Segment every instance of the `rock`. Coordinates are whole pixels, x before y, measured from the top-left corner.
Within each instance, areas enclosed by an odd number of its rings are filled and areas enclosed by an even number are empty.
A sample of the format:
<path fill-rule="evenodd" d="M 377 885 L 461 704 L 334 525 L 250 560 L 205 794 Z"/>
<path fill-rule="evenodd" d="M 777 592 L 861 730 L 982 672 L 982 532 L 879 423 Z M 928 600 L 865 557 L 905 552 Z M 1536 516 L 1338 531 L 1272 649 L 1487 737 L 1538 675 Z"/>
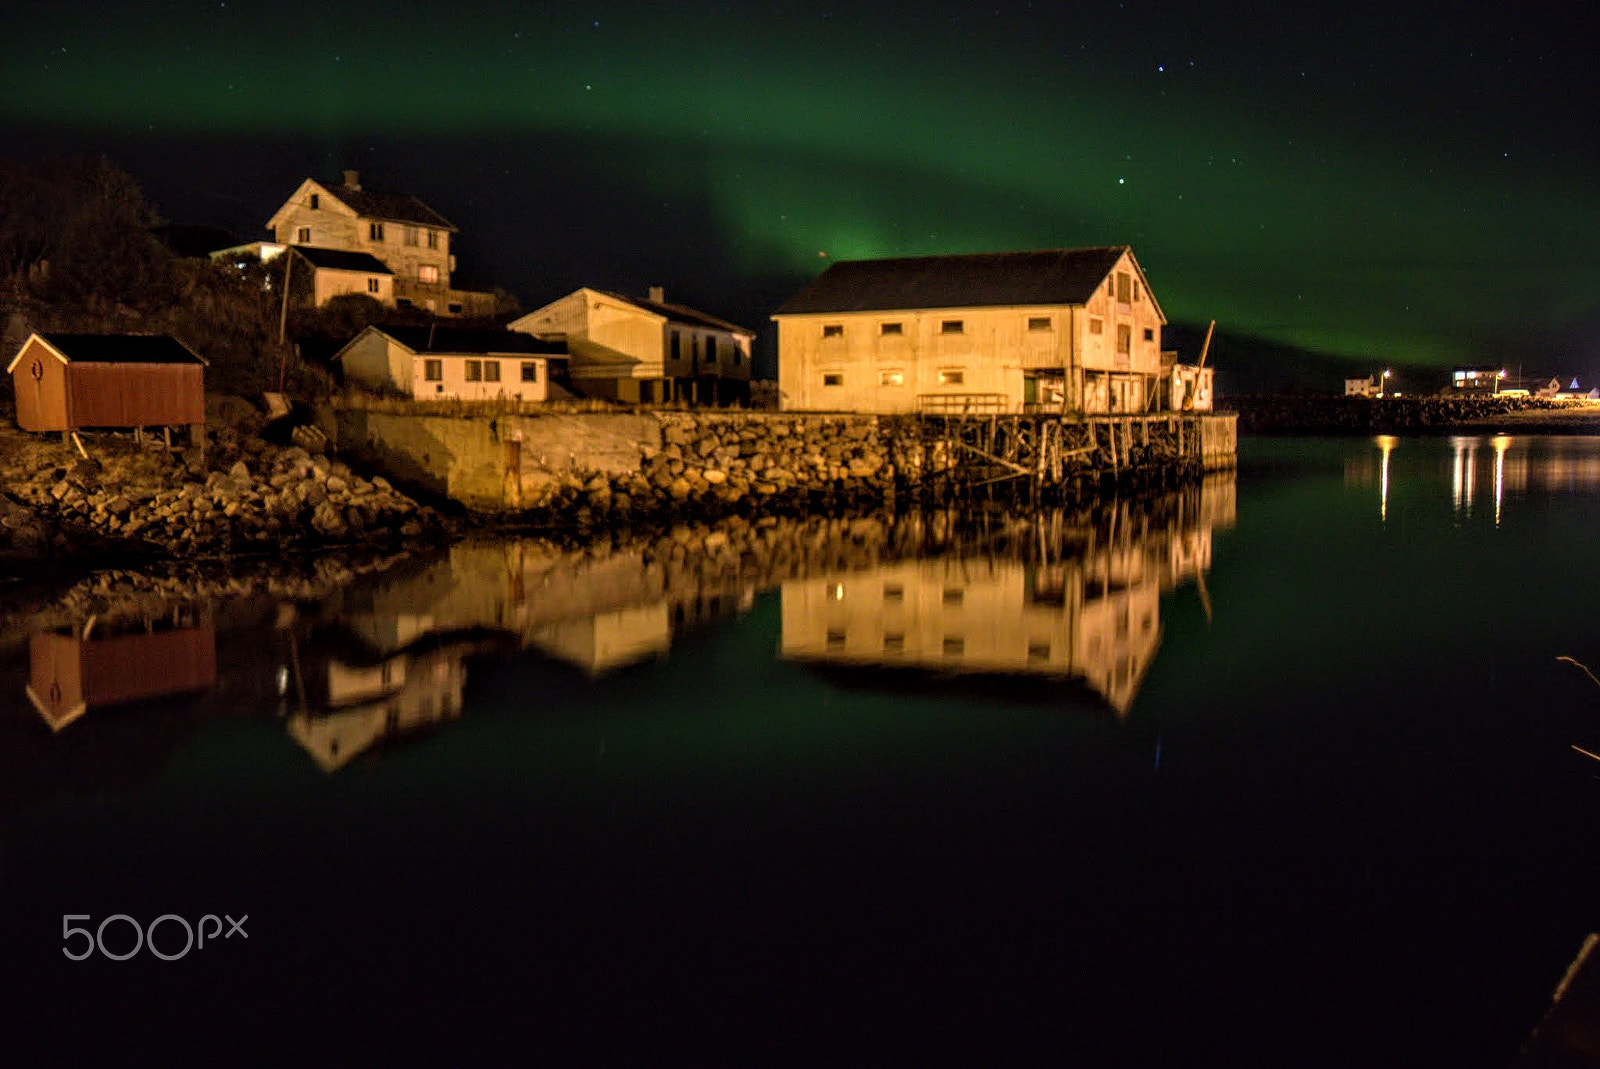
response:
<path fill-rule="evenodd" d="M 714 468 L 710 468 L 703 470 L 700 474 L 701 478 L 707 483 L 713 486 L 721 485 L 727 481 L 728 477 L 727 472 Z"/>
<path fill-rule="evenodd" d="M 228 470 L 228 476 L 237 483 L 248 484 L 254 480 L 249 467 L 244 460 L 239 460 Z"/>

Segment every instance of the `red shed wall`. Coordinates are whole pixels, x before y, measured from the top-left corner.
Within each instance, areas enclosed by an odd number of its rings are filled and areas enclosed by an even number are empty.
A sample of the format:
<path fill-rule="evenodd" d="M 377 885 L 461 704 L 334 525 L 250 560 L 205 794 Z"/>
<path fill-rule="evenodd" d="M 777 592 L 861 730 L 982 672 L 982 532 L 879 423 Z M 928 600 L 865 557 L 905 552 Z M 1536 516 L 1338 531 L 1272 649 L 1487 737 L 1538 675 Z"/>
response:
<path fill-rule="evenodd" d="M 196 364 L 119 364 L 75 362 L 66 368 L 67 409 L 72 427 L 125 427 L 204 423 L 203 367 Z"/>
<path fill-rule="evenodd" d="M 12 372 L 17 406 L 17 423 L 25 431 L 61 431 L 69 428 L 66 405 L 65 375 L 66 367 L 59 358 L 35 338 L 25 347 Z"/>

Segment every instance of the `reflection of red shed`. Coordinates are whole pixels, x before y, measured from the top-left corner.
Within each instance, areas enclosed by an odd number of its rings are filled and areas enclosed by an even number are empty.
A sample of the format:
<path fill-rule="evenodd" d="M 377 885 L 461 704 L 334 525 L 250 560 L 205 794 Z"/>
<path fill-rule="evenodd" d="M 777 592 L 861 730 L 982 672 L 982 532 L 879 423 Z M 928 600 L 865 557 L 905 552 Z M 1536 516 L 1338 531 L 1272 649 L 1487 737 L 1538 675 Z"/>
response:
<path fill-rule="evenodd" d="M 100 335 L 53 333 L 31 335 L 6 369 L 14 379 L 18 426 L 27 431 L 69 431 L 85 427 L 123 428 L 204 423 L 204 359 L 168 335 Z"/>
<path fill-rule="evenodd" d="M 37 711 L 57 731 L 92 708 L 209 689 L 217 680 L 214 628 L 207 626 L 122 634 L 92 639 L 74 634 L 44 633 L 30 637 L 31 676 L 26 690 Z"/>

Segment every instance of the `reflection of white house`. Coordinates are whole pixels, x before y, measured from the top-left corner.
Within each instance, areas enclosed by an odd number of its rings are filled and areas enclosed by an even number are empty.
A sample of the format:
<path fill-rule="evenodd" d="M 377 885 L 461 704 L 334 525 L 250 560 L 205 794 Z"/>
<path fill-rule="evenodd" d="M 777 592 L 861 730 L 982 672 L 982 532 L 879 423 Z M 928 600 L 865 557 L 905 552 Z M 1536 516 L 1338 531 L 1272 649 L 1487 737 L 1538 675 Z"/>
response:
<path fill-rule="evenodd" d="M 425 326 L 368 326 L 335 355 L 348 381 L 424 401 L 466 401 L 507 399 L 538 402 L 571 396 L 553 377 L 565 377 L 566 346 L 512 331 L 459 329 Z"/>
<path fill-rule="evenodd" d="M 460 717 L 465 674 L 463 659 L 469 648 L 431 649 L 421 654 L 403 654 L 373 666 L 354 666 L 335 661 L 329 662 L 326 686 L 329 711 L 318 713 L 303 711 L 289 718 L 287 731 L 325 771 L 334 771 L 360 754 L 388 740 L 425 729 Z"/>
<path fill-rule="evenodd" d="M 1040 568 L 1009 560 L 941 559 L 902 562 L 869 571 L 783 583 L 781 654 L 788 658 L 832 663 L 927 669 L 953 673 L 985 672 L 1080 679 L 1120 713 L 1127 710 L 1159 643 L 1160 572 L 1139 553 L 1115 552 Z"/>
<path fill-rule="evenodd" d="M 778 325 L 781 404 L 787 409 L 872 412 L 955 411 L 1137 413 L 1167 408 L 1210 408 L 1210 371 L 1163 359 L 1160 332 L 1166 320 L 1129 246 L 837 262 L 772 315 Z"/>
<path fill-rule="evenodd" d="M 652 604 L 603 612 L 591 616 L 538 626 L 525 636 L 529 645 L 577 666 L 592 675 L 598 675 L 652 656 L 663 656 L 670 650 L 672 634 L 668 602 L 662 601 Z"/>
<path fill-rule="evenodd" d="M 747 397 L 754 332 L 686 306 L 668 302 L 659 286 L 642 300 L 585 287 L 509 323 L 510 329 L 543 337 L 564 339 L 569 349 L 573 384 L 589 395 L 630 402 L 730 403 Z"/>

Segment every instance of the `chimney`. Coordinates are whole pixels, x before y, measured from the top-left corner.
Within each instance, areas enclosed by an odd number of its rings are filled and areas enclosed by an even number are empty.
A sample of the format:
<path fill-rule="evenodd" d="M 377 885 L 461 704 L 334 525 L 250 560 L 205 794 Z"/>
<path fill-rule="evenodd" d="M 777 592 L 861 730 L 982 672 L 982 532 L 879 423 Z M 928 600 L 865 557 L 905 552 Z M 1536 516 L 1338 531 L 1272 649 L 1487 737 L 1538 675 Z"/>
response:
<path fill-rule="evenodd" d="M 658 304 L 665 304 L 665 298 L 664 287 L 660 286 L 651 286 L 648 290 L 648 300 Z"/>
<path fill-rule="evenodd" d="M 347 169 L 343 171 L 343 187 L 352 192 L 358 192 L 361 190 L 359 170 Z"/>

